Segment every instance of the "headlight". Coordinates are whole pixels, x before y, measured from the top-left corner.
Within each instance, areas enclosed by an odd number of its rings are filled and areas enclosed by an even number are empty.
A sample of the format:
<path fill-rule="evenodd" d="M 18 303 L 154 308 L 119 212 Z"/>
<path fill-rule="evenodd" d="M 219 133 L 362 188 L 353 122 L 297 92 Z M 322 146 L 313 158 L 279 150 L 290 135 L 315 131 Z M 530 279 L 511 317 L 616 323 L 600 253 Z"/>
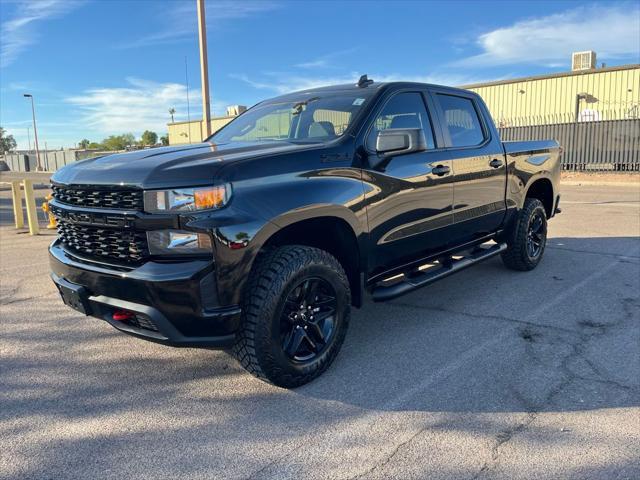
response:
<path fill-rule="evenodd" d="M 212 252 L 211 238 L 208 234 L 177 230 L 158 230 L 154 231 L 147 231 L 147 236 L 149 251 L 151 255 L 170 255 L 193 254 L 207 254 Z"/>
<path fill-rule="evenodd" d="M 184 188 L 167 190 L 147 191 L 144 192 L 144 205 L 145 211 L 152 213 L 169 212 L 185 212 L 196 211 L 220 208 L 228 202 L 231 194 L 231 189 L 230 185 L 218 185 L 220 186 L 189 188 Z"/>

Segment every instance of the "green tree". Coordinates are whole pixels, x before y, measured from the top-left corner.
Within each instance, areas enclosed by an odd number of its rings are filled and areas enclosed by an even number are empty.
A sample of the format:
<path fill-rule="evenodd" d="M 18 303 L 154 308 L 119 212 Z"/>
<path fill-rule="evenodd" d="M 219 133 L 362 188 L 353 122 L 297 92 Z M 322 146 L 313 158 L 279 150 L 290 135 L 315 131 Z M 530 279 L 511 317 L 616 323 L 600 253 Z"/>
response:
<path fill-rule="evenodd" d="M 141 144 L 144 146 L 148 145 L 152 146 L 156 144 L 158 140 L 158 135 L 154 132 L 147 130 L 145 130 L 142 135 L 141 138 Z"/>
<path fill-rule="evenodd" d="M 169 144 L 169 138 L 168 134 L 166 134 L 162 136 L 161 135 L 160 140 L 163 146 L 168 146 Z"/>
<path fill-rule="evenodd" d="M 6 135 L 6 130 L 0 126 L 0 154 L 12 151 L 16 148 L 17 144 L 13 136 L 14 135 Z"/>
<path fill-rule="evenodd" d="M 119 135 L 112 135 L 107 138 L 103 140 L 102 144 L 105 150 L 124 150 L 128 146 L 134 145 L 136 143 L 134 135 L 130 133 Z"/>
<path fill-rule="evenodd" d="M 81 149 L 87 149 L 91 143 L 88 139 L 83 139 L 78 143 L 78 147 Z"/>
<path fill-rule="evenodd" d="M 92 142 L 86 147 L 89 149 L 97 149 L 101 150 L 105 148 L 104 147 L 102 144 L 96 142 Z"/>

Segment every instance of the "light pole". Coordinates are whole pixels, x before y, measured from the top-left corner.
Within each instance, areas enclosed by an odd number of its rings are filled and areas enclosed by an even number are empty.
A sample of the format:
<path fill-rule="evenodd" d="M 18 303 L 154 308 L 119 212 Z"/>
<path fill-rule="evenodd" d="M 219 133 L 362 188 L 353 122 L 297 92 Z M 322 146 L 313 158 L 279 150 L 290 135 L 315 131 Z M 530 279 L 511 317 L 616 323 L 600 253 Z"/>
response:
<path fill-rule="evenodd" d="M 199 46 L 200 54 L 201 80 L 201 90 L 202 90 L 204 138 L 211 136 L 210 113 L 209 82 L 208 75 L 208 67 L 207 44 L 206 31 L 205 8 L 205 0 L 196 0 L 198 17 Z"/>
<path fill-rule="evenodd" d="M 575 106 L 575 116 L 574 121 L 577 122 L 580 120 L 580 104 L 581 100 L 584 100 L 589 101 L 590 97 L 588 93 L 579 93 L 576 95 Z"/>
<path fill-rule="evenodd" d="M 35 113 L 34 100 L 32 94 L 24 94 L 23 96 L 31 99 L 32 112 L 33 120 L 34 135 L 35 139 L 35 144 L 37 163 L 37 171 L 43 171 L 40 160 L 38 141 Z"/>

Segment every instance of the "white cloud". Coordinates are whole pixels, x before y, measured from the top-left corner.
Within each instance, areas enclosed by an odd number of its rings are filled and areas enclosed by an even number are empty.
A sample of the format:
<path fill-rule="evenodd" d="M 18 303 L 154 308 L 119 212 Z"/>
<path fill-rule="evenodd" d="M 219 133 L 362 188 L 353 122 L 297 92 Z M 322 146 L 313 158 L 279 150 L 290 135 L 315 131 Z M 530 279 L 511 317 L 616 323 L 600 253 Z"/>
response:
<path fill-rule="evenodd" d="M 158 13 L 159 19 L 165 24 L 155 33 L 118 45 L 118 48 L 135 48 L 156 45 L 169 44 L 190 39 L 197 39 L 197 14 L 195 1 L 183 1 L 170 3 Z M 241 2 L 236 0 L 218 0 L 209 4 L 213 6 L 207 9 L 206 15 L 207 25 L 209 29 L 218 28 L 225 22 L 248 17 L 278 8 L 279 4 L 269 0 L 246 0 Z M 167 10 L 172 12 L 170 16 L 165 15 Z"/>
<path fill-rule="evenodd" d="M 17 7 L 12 18 L 3 22 L 0 27 L 1 44 L 0 49 L 0 67 L 4 68 L 13 63 L 24 50 L 37 42 L 39 37 L 36 26 L 40 22 L 64 15 L 82 4 L 83 0 L 30 0 L 22 3 L 16 3 Z M 1 8 L 8 8 L 7 3 Z"/>
<path fill-rule="evenodd" d="M 230 77 L 243 82 L 256 89 L 272 91 L 279 94 L 283 94 L 291 92 L 325 86 L 345 84 L 355 84 L 362 73 L 352 72 L 352 73 L 336 76 L 308 76 L 280 73 L 276 75 L 266 74 L 269 78 L 259 79 L 252 78 L 245 74 L 229 74 Z M 454 74 L 409 75 L 393 74 L 382 74 L 370 73 L 368 77 L 377 82 L 388 82 L 401 81 L 427 83 L 450 86 L 479 83 L 490 79 Z M 494 76 L 490 80 L 501 79 Z"/>
<path fill-rule="evenodd" d="M 37 128 L 38 128 L 39 146 L 42 150 L 46 146 L 50 149 L 56 149 L 64 146 L 68 147 L 74 145 L 77 140 L 73 137 L 69 138 L 69 134 L 73 134 L 75 126 L 68 122 L 38 121 Z M 18 150 L 26 150 L 30 148 L 34 148 L 34 134 L 32 126 L 32 120 L 30 117 L 22 120 L 8 122 L 4 122 L 2 126 L 7 129 L 7 134 L 12 135 L 16 141 Z M 51 132 L 57 132 L 68 138 L 62 139 L 54 136 Z"/>
<path fill-rule="evenodd" d="M 95 88 L 87 90 L 83 94 L 66 98 L 66 102 L 78 108 L 80 119 L 79 124 L 89 131 L 102 135 L 107 135 L 131 132 L 137 135 L 147 129 L 162 133 L 167 131 L 167 124 L 170 120 L 169 109 L 176 108 L 175 121 L 187 121 L 186 85 L 176 83 L 160 83 L 134 78 L 127 78 L 128 86 L 117 88 Z M 201 97 L 199 89 L 189 89 L 190 116 L 192 120 L 201 118 Z M 222 114 L 227 103 L 219 100 L 212 103 L 213 113 Z"/>
<path fill-rule="evenodd" d="M 499 65 L 520 64 L 568 65 L 571 53 L 575 51 L 595 50 L 600 58 L 631 58 L 635 61 L 640 61 L 640 7 L 636 4 L 620 4 L 613 6 L 578 7 L 565 12 L 518 22 L 510 26 L 497 29 L 481 35 L 476 41 L 484 53 L 454 62 L 453 65 L 469 67 L 479 67 Z"/>
<path fill-rule="evenodd" d="M 259 13 L 272 10 L 279 7 L 278 3 L 267 0 L 247 0 L 240 2 L 236 0 L 218 0 L 212 3 L 214 11 L 210 11 L 211 15 L 207 17 L 207 21 L 223 20 L 243 18 Z"/>
<path fill-rule="evenodd" d="M 354 47 L 354 48 L 345 49 L 323 55 L 320 56 L 312 60 L 296 64 L 295 67 L 307 69 L 330 68 L 337 68 L 334 64 L 334 60 L 339 57 L 347 55 L 356 51 L 358 49 Z"/>
<path fill-rule="evenodd" d="M 329 60 L 325 57 L 319 57 L 317 59 L 297 64 L 294 66 L 301 68 L 326 68 L 330 67 Z"/>

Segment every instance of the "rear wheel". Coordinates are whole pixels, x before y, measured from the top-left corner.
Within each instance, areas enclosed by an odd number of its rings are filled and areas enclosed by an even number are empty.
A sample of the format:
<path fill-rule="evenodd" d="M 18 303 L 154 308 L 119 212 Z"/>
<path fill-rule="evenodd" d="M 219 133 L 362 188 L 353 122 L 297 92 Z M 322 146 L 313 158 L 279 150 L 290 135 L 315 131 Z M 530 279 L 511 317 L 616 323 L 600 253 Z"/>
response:
<path fill-rule="evenodd" d="M 519 212 L 517 220 L 507 239 L 508 248 L 502 255 L 503 262 L 509 268 L 521 271 L 529 271 L 536 267 L 543 255 L 545 249 L 547 236 L 547 220 L 544 206 L 540 200 L 533 198 L 526 198 L 523 209 Z"/>
<path fill-rule="evenodd" d="M 302 246 L 287 246 L 277 248 L 262 255 L 257 261 L 245 295 L 242 324 L 233 352 L 244 368 L 259 378 L 279 386 L 290 388 L 302 385 L 316 378 L 328 368 L 339 351 L 347 331 L 350 313 L 350 292 L 347 277 L 339 262 L 327 252 L 315 248 Z"/>

